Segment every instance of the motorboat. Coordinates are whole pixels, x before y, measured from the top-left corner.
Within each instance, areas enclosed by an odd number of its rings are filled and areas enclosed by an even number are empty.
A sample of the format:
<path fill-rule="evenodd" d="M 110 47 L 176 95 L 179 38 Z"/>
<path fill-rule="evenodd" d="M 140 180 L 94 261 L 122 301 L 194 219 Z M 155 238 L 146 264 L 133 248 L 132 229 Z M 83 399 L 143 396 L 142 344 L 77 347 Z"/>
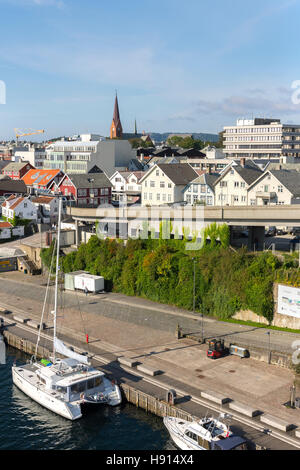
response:
<path fill-rule="evenodd" d="M 41 326 L 43 322 L 43 316 L 45 309 L 45 301 L 36 347 L 36 352 L 29 363 L 22 365 L 13 365 L 12 370 L 13 383 L 28 396 L 46 408 L 70 420 L 75 420 L 82 417 L 83 408 L 85 404 L 107 404 L 111 406 L 119 405 L 122 400 L 120 389 L 116 383 L 108 379 L 103 372 L 91 366 L 87 355 L 75 352 L 73 348 L 68 346 L 56 336 L 56 322 L 58 306 L 58 294 L 59 249 L 61 218 L 61 200 L 60 198 L 58 229 L 56 244 L 56 272 L 54 309 L 52 313 L 54 317 L 53 356 L 48 359 L 37 360 L 38 345 L 41 337 Z M 50 276 L 52 268 L 51 264 L 45 300 L 50 282 Z M 58 357 L 59 354 L 65 357 Z M 55 249 L 53 252 L 53 262 Z"/>
<path fill-rule="evenodd" d="M 185 450 L 247 450 L 247 445 L 246 440 L 239 436 L 233 434 L 225 420 L 228 415 L 222 414 L 217 418 L 209 417 L 205 417 L 199 420 L 190 421 L 168 416 L 163 418 L 163 422 L 176 446 L 180 449 Z"/>

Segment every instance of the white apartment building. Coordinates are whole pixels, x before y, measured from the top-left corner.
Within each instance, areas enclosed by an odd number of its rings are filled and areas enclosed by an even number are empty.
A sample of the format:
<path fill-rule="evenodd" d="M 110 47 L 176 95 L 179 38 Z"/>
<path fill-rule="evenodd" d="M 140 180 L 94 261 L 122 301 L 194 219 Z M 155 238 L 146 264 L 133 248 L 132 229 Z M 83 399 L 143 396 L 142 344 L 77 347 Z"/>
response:
<path fill-rule="evenodd" d="M 225 126 L 223 136 L 224 152 L 225 158 L 235 158 L 239 157 L 254 158 L 278 158 L 282 156 L 300 157 L 300 125 L 282 124 L 279 119 L 269 119 L 255 118 L 253 119 L 238 119 L 236 126 Z"/>
<path fill-rule="evenodd" d="M 60 169 L 69 174 L 76 173 L 80 174 L 87 173 L 95 166 L 97 166 L 108 175 L 112 175 L 117 167 L 128 167 L 130 160 L 135 158 L 136 154 L 132 149 L 131 144 L 126 140 L 85 140 L 86 136 L 84 134 L 84 140 L 70 141 L 57 141 L 46 147 L 46 159 L 44 163 L 44 168 L 51 169 Z"/>

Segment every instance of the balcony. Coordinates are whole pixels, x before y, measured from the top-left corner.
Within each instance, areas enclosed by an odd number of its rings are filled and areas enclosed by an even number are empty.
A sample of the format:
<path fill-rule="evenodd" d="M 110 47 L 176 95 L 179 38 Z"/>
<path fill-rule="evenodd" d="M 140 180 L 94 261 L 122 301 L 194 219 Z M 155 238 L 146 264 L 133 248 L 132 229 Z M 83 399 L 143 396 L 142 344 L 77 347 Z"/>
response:
<path fill-rule="evenodd" d="M 262 191 L 258 191 L 257 190 L 256 195 L 257 198 L 270 199 L 270 200 L 276 198 L 277 195 L 276 192 L 268 192 Z"/>

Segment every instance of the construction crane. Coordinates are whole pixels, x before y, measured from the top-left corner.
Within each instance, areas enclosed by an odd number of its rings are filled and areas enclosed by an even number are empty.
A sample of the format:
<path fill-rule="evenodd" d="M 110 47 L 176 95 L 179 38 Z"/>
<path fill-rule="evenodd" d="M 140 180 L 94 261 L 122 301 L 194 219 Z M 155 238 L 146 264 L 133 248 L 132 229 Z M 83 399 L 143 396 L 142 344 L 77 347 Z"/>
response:
<path fill-rule="evenodd" d="M 36 130 L 28 129 L 28 131 L 27 132 L 23 132 L 16 128 L 14 130 L 15 132 L 17 144 L 18 143 L 18 139 L 21 137 L 32 135 L 41 134 L 45 132 L 44 130 Z"/>

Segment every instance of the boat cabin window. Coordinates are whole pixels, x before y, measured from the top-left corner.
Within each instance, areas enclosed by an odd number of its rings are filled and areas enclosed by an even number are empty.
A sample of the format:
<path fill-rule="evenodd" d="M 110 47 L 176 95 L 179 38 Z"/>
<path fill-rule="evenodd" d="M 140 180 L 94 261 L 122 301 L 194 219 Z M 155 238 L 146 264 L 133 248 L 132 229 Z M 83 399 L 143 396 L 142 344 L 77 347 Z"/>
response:
<path fill-rule="evenodd" d="M 198 436 L 190 431 L 187 431 L 185 434 L 186 436 L 194 440 L 195 441 L 196 441 L 198 440 Z"/>
<path fill-rule="evenodd" d="M 63 394 L 67 393 L 67 387 L 59 386 L 57 386 L 56 389 L 57 391 L 63 393 Z"/>
<path fill-rule="evenodd" d="M 94 377 L 90 379 L 87 382 L 87 389 L 91 389 L 97 387 L 101 384 L 102 380 L 101 377 L 98 377 L 94 378 Z"/>
<path fill-rule="evenodd" d="M 86 381 L 84 381 L 76 383 L 71 386 L 71 392 L 74 393 L 80 393 L 85 391 L 86 389 Z"/>
<path fill-rule="evenodd" d="M 203 437 L 198 436 L 198 442 L 199 446 L 200 446 L 207 450 L 211 450 L 211 446 L 210 442 L 205 439 L 201 438 Z"/>
<path fill-rule="evenodd" d="M 102 378 L 99 376 L 97 377 L 95 377 L 94 382 L 94 387 L 95 387 L 99 386 L 102 382 Z"/>

